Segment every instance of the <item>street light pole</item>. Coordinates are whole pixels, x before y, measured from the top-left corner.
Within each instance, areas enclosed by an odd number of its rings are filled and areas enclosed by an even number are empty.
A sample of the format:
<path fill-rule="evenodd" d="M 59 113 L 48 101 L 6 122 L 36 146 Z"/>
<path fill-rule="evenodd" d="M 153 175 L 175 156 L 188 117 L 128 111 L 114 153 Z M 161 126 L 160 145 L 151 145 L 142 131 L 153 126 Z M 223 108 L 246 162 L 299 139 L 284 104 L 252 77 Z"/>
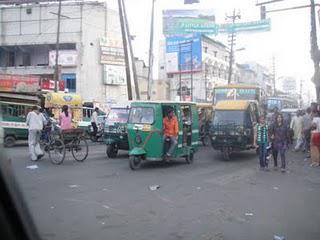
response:
<path fill-rule="evenodd" d="M 59 72 L 58 60 L 59 56 L 59 47 L 60 33 L 60 29 L 61 11 L 61 0 L 59 0 L 58 10 L 57 19 L 57 30 L 56 47 L 55 61 L 54 78 L 54 92 L 57 92 L 58 90 Z"/>

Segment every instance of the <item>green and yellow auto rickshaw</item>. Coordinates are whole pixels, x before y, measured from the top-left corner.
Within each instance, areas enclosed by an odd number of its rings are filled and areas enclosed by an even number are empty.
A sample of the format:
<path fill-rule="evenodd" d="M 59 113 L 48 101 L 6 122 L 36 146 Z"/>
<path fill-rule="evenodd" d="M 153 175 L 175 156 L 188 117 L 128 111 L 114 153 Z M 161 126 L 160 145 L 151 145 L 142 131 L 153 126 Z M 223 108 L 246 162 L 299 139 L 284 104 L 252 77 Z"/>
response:
<path fill-rule="evenodd" d="M 195 103 L 187 102 L 165 102 L 139 101 L 137 102 L 132 102 L 128 123 L 128 133 L 130 164 L 130 168 L 134 170 L 140 168 L 143 161 L 170 161 L 175 158 L 185 158 L 186 162 L 190 165 L 193 161 L 194 154 L 197 150 L 198 146 L 199 134 L 198 113 Z M 170 158 L 165 157 L 165 153 L 168 148 L 168 140 L 163 133 L 163 119 L 172 109 L 178 121 L 178 135 L 177 144 Z"/>
<path fill-rule="evenodd" d="M 237 151 L 249 150 L 255 148 L 254 143 L 254 129 L 260 114 L 258 103 L 255 101 L 241 100 L 219 101 L 215 107 L 215 112 L 212 123 L 210 131 L 212 147 L 216 150 L 220 150 L 222 152 L 224 160 L 229 160 L 232 152 Z"/>
<path fill-rule="evenodd" d="M 107 144 L 106 153 L 109 158 L 114 158 L 117 156 L 118 150 L 129 150 L 129 146 L 127 132 L 127 127 L 128 119 L 130 108 L 130 104 L 125 104 L 127 105 L 115 106 L 111 107 L 110 111 L 105 119 L 104 136 L 104 142 Z"/>

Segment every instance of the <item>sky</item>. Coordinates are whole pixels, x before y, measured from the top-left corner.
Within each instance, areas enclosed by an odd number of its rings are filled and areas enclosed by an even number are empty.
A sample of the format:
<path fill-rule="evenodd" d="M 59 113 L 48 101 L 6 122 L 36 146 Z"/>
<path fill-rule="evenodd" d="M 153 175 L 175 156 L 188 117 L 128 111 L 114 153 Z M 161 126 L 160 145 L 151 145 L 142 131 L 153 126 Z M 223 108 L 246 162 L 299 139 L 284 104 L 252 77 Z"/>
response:
<path fill-rule="evenodd" d="M 245 48 L 245 50 L 237 52 L 235 57 L 237 63 L 241 63 L 249 61 L 254 61 L 259 63 L 268 67 L 272 67 L 272 58 L 275 57 L 276 71 L 276 77 L 288 76 L 292 76 L 303 82 L 303 92 L 310 90 L 314 95 L 311 80 L 313 72 L 313 67 L 310 55 L 310 8 L 275 13 L 267 13 L 267 18 L 271 18 L 271 31 L 262 33 L 242 33 L 237 35 L 236 48 Z M 157 62 L 158 48 L 160 39 L 165 38 L 162 34 L 162 10 L 167 9 L 212 9 L 216 17 L 216 23 L 226 23 L 225 16 L 232 14 L 233 8 L 240 12 L 241 16 L 240 22 L 254 21 L 260 19 L 260 8 L 255 5 L 258 0 L 200 0 L 199 4 L 184 5 L 182 0 L 156 0 L 155 7 L 155 38 L 154 42 L 155 68 L 157 67 Z M 134 55 L 147 62 L 148 56 L 150 26 L 151 6 L 152 0 L 125 0 L 131 34 L 136 36 L 133 44 L 134 50 Z M 311 4 L 309 0 L 285 0 L 282 2 L 274 3 L 266 6 L 268 10 Z M 220 34 L 212 37 L 227 45 L 227 37 Z M 109 7 L 117 9 L 116 0 L 107 0 Z M 280 82 L 276 84 L 280 87 Z"/>

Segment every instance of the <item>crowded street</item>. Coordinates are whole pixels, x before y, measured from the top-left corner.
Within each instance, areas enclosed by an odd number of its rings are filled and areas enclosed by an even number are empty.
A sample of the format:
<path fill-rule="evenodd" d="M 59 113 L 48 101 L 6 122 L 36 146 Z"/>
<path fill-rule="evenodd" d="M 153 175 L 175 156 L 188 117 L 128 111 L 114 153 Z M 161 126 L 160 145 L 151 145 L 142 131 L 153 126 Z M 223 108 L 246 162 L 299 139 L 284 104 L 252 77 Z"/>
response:
<path fill-rule="evenodd" d="M 310 167 L 310 159 L 305 159 L 305 153 L 288 151 L 287 158 L 288 163 L 287 172 L 274 171 L 270 162 L 271 172 L 259 171 L 258 157 L 254 151 L 237 153 L 228 161 L 224 161 L 220 152 L 214 150 L 210 147 L 200 147 L 194 158 L 194 163 L 189 165 L 182 159 L 167 163 L 158 163 L 146 162 L 137 172 L 129 169 L 127 151 L 120 151 L 118 158 L 110 159 L 106 157 L 106 145 L 102 143 L 89 143 L 89 157 L 82 163 L 74 161 L 70 153 L 66 153 L 66 158 L 62 165 L 55 165 L 50 162 L 47 155 L 37 163 L 29 160 L 27 144 L 21 143 L 14 147 L 5 149 L 11 159 L 12 167 L 32 215 L 43 239 L 93 239 L 155 239 L 185 239 L 226 240 L 231 239 L 244 240 L 251 239 L 268 240 L 279 235 L 291 240 L 316 240 L 320 235 L 319 221 L 320 223 L 319 200 L 320 180 L 318 167 Z M 38 168 L 27 168 L 34 165 Z"/>

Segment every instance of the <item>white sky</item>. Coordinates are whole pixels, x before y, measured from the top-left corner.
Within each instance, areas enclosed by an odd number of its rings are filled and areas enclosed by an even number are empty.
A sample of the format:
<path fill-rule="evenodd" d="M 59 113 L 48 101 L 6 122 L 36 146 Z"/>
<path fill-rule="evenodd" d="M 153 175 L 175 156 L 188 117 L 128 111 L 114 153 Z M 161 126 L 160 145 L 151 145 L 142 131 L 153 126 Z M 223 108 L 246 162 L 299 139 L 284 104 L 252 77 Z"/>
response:
<path fill-rule="evenodd" d="M 306 88 L 313 89 L 310 79 L 313 73 L 313 69 L 312 62 L 310 58 L 310 8 L 276 13 L 267 13 L 267 17 L 271 17 L 271 31 L 262 33 L 243 33 L 238 35 L 236 48 L 244 48 L 246 50 L 236 53 L 236 62 L 240 63 L 246 61 L 255 61 L 268 67 L 271 67 L 273 55 L 275 57 L 276 65 L 276 73 L 277 77 L 286 75 L 295 77 L 305 83 Z M 260 8 L 255 6 L 257 0 L 200 0 L 200 4 L 183 5 L 184 0 L 156 0 L 155 9 L 155 29 L 154 54 L 157 59 L 159 40 L 163 38 L 162 31 L 162 10 L 167 9 L 213 9 L 216 17 L 216 23 L 225 23 L 225 15 L 232 13 L 233 9 L 240 10 L 241 16 L 241 22 L 260 20 Z M 152 0 L 125 0 L 131 34 L 136 36 L 134 43 L 134 54 L 147 62 L 148 58 L 151 6 Z M 279 8 L 311 4 L 309 0 L 285 0 L 282 2 L 266 5 L 268 10 Z M 107 0 L 109 7 L 117 9 L 116 0 Z M 226 44 L 226 36 L 220 35 L 216 38 Z M 155 68 L 157 68 L 157 62 L 155 62 Z M 320 31 L 318 28 L 318 37 Z"/>

